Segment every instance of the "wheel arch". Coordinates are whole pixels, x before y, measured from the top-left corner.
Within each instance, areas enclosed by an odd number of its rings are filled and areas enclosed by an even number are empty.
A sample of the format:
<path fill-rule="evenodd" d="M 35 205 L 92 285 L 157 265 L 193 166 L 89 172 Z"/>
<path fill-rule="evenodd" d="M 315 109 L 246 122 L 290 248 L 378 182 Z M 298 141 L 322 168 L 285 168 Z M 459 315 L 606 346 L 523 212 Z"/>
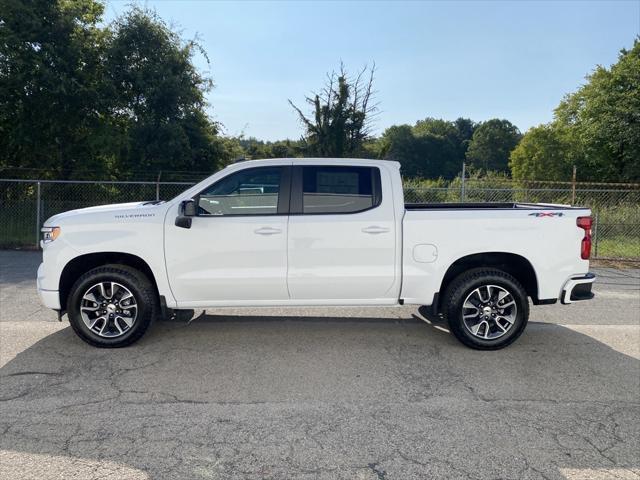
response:
<path fill-rule="evenodd" d="M 441 298 L 449 285 L 460 274 L 470 269 L 483 267 L 496 268 L 502 270 L 516 278 L 523 286 L 527 294 L 532 300 L 534 304 L 538 303 L 538 282 L 536 272 L 529 260 L 522 256 L 514 253 L 506 252 L 482 252 L 464 256 L 458 259 L 450 265 L 442 279 L 439 291 L 439 298 Z"/>
<path fill-rule="evenodd" d="M 125 265 L 134 268 L 144 274 L 152 284 L 158 295 L 158 285 L 152 270 L 145 260 L 133 254 L 121 252 L 99 252 L 95 253 L 84 254 L 73 258 L 66 264 L 60 276 L 59 285 L 60 304 L 64 310 L 72 287 L 78 278 L 83 274 L 95 268 L 109 264 L 116 264 Z"/>

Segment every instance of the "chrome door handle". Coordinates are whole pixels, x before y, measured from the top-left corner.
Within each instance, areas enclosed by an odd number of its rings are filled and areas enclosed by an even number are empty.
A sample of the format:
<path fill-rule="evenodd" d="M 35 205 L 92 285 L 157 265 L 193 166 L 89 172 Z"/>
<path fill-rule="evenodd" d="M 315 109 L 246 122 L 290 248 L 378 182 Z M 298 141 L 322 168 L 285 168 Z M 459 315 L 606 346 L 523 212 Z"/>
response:
<path fill-rule="evenodd" d="M 281 233 L 282 231 L 281 229 L 269 227 L 263 227 L 258 229 L 254 230 L 254 233 L 261 235 L 272 235 Z"/>
<path fill-rule="evenodd" d="M 362 232 L 370 234 L 377 234 L 386 233 L 390 231 L 390 229 L 385 227 L 375 226 L 370 226 L 362 229 Z"/>

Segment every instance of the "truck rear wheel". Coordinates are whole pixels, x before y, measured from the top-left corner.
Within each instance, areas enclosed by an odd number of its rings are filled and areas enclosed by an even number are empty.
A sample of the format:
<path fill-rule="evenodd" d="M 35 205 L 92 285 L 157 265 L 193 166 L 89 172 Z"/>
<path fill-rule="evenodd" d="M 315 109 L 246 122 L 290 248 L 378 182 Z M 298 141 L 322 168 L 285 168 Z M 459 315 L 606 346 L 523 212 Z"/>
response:
<path fill-rule="evenodd" d="M 529 307 L 526 292 L 518 280 L 511 275 L 498 269 L 488 268 L 479 268 L 467 271 L 453 280 L 447 289 L 444 297 L 443 312 L 447 318 L 451 332 L 464 344 L 469 347 L 482 350 L 493 350 L 506 347 L 516 340 L 523 332 L 528 321 Z"/>
<path fill-rule="evenodd" d="M 136 269 L 123 265 L 106 265 L 91 270 L 80 277 L 73 286 L 67 301 L 67 312 L 72 328 L 81 339 L 93 346 L 107 348 L 124 347 L 137 341 L 147 330 L 157 310 L 157 297 L 155 289 L 147 277 Z"/>

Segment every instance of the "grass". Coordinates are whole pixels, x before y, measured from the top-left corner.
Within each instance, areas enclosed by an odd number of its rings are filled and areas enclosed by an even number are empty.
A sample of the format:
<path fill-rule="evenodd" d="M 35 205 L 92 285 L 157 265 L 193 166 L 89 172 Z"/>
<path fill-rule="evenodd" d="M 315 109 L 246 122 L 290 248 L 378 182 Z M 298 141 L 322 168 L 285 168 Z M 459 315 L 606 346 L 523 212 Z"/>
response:
<path fill-rule="evenodd" d="M 36 238 L 37 230 L 35 210 L 35 204 L 32 202 L 16 202 L 11 206 L 0 203 L 0 248 L 25 247 L 32 247 L 36 245 Z"/>
<path fill-rule="evenodd" d="M 597 249 L 597 258 L 611 258 L 636 260 L 640 259 L 640 238 L 626 237 L 616 237 L 612 238 L 602 238 L 598 240 Z M 596 246 L 593 244 L 592 251 L 592 256 L 596 258 Z"/>

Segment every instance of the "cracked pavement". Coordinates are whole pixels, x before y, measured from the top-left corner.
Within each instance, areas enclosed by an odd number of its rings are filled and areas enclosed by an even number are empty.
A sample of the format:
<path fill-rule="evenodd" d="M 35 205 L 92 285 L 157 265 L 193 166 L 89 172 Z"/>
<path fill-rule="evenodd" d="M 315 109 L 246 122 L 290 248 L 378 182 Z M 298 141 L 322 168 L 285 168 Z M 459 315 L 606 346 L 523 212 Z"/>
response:
<path fill-rule="evenodd" d="M 94 349 L 77 339 L 66 322 L 58 323 L 54 313 L 40 307 L 35 291 L 35 271 L 40 258 L 37 252 L 0 251 L 0 477 L 6 479 L 387 479 L 640 479 L 640 270 L 599 269 L 594 301 L 574 305 L 533 307 L 527 331 L 513 346 L 498 352 L 476 352 L 461 346 L 446 330 L 446 326 L 427 322 L 417 308 L 337 309 L 216 309 L 190 323 L 157 322 L 138 344 L 121 350 Z"/>

